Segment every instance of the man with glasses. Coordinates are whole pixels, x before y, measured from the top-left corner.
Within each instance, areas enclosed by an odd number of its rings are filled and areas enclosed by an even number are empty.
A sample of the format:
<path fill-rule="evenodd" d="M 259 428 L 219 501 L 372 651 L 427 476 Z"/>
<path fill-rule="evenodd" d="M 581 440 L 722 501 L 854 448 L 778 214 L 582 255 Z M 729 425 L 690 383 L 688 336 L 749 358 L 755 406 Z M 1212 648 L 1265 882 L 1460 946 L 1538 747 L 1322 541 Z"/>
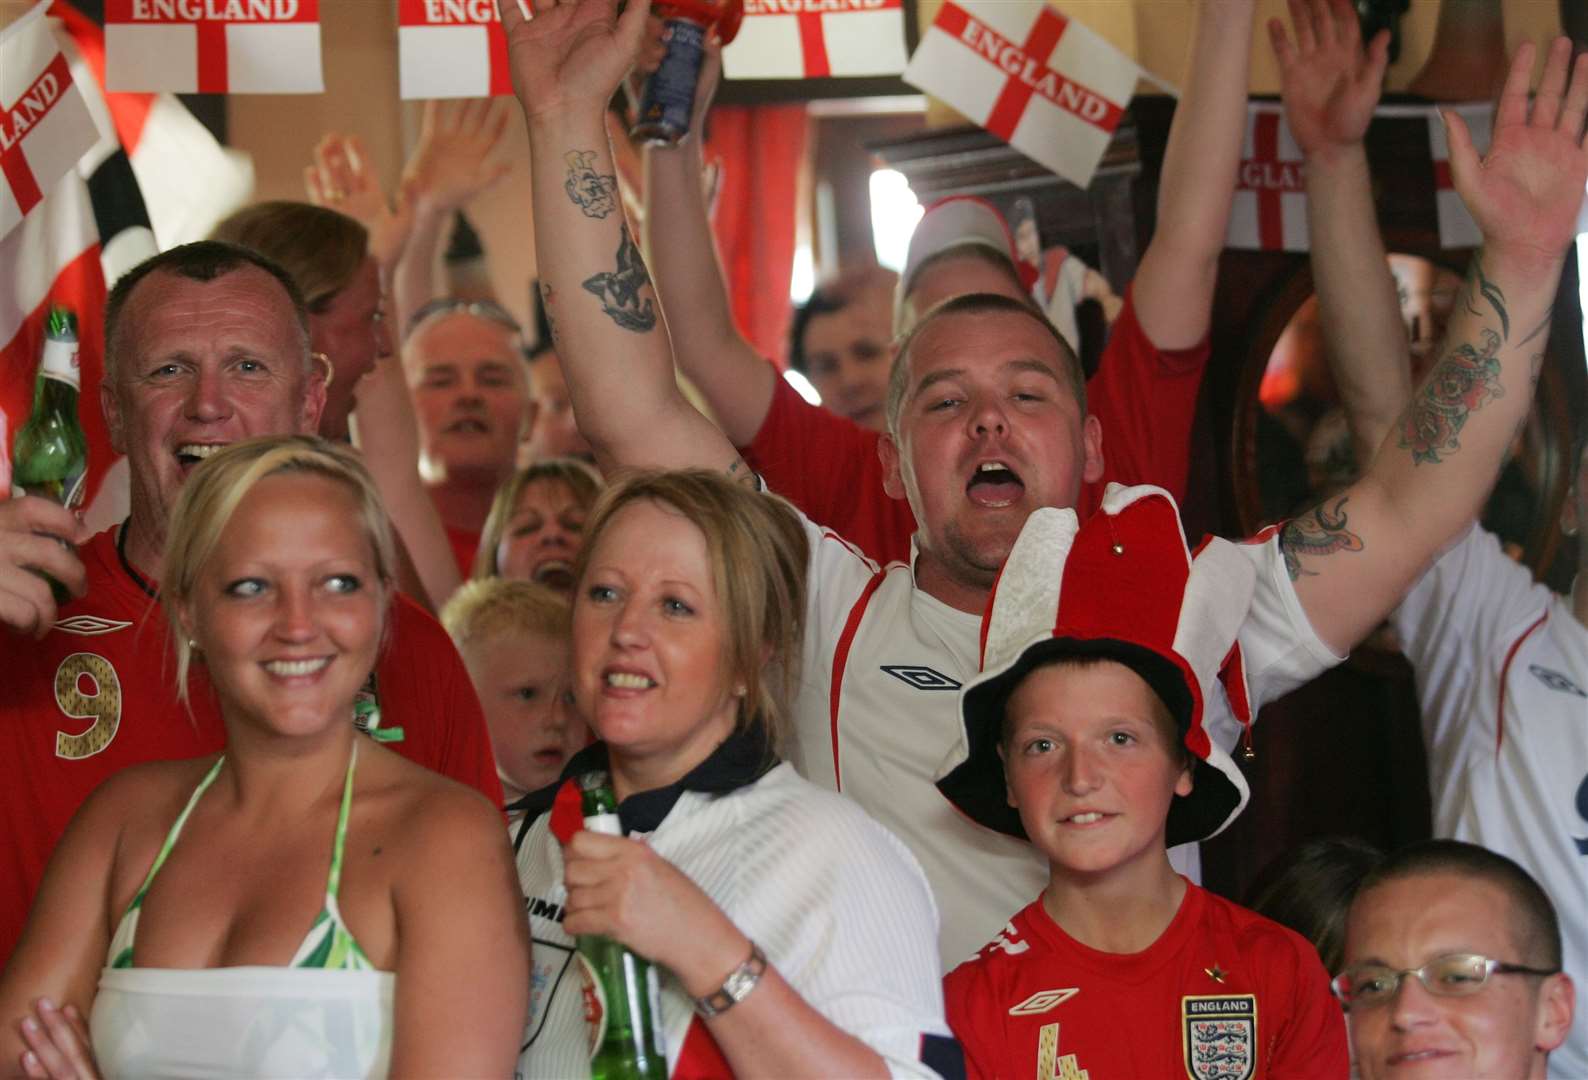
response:
<path fill-rule="evenodd" d="M 1385 1077 L 1546 1077 L 1546 1056 L 1564 1041 L 1572 1023 L 1575 993 L 1572 978 L 1561 970 L 1561 933 L 1553 904 L 1533 878 L 1512 860 L 1481 847 L 1459 841 L 1439 840 L 1411 846 L 1385 860 L 1363 880 L 1346 920 L 1345 968 L 1332 983 L 1346 1010 L 1359 1075 L 1367 1080 Z"/>
<path fill-rule="evenodd" d="M 497 488 L 515 469 L 519 442 L 535 420 L 535 406 L 529 396 L 520 328 L 512 317 L 494 302 L 441 299 L 426 304 L 414 313 L 402 357 L 419 424 L 421 473 L 445 527 L 463 577 L 468 578 L 481 532 Z"/>

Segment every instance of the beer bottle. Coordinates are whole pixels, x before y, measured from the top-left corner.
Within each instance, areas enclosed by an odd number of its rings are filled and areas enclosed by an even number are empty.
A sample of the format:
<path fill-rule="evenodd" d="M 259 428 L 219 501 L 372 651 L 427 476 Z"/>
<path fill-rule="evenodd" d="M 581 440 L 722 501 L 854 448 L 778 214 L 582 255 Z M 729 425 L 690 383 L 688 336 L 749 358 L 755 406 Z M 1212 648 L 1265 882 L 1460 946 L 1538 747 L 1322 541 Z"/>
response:
<path fill-rule="evenodd" d="M 77 414 L 80 382 L 76 315 L 68 308 L 57 304 L 49 310 L 42 356 L 36 379 L 31 414 L 15 435 L 12 460 L 12 482 L 17 493 L 45 497 L 71 510 L 82 499 L 87 460 L 86 440 Z M 71 596 L 59 582 L 49 579 L 57 605 L 66 603 Z"/>
<path fill-rule="evenodd" d="M 586 1019 L 590 1026 L 591 1080 L 662 1080 L 668 1073 L 661 1027 L 661 1011 L 657 973 L 653 966 L 617 942 L 603 936 L 581 935 L 577 942 L 585 982 Z M 585 829 L 609 835 L 623 835 L 615 796 L 607 772 L 597 771 L 579 776 Z"/>
<path fill-rule="evenodd" d="M 633 137 L 652 144 L 670 145 L 679 142 L 689 131 L 707 35 L 714 30 L 724 45 L 736 36 L 743 17 L 743 0 L 664 0 L 654 6 L 654 13 L 664 19 L 663 38 L 666 50 L 659 67 L 645 81 L 637 120 L 632 131 Z"/>

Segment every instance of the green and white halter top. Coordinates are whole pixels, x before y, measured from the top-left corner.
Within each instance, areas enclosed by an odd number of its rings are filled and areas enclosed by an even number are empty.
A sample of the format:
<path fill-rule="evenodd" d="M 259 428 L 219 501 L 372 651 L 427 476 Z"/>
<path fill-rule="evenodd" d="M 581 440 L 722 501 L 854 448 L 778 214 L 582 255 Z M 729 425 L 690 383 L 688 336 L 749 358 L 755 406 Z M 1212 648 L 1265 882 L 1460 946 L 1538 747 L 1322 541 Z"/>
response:
<path fill-rule="evenodd" d="M 376 970 L 343 921 L 337 901 L 357 756 L 356 741 L 345 776 L 323 906 L 287 967 L 248 966 L 199 969 L 140 968 L 135 965 L 135 936 L 145 897 L 195 806 L 223 767 L 224 756 L 206 774 L 168 834 L 145 879 L 117 925 L 90 1018 L 93 1048 L 104 1075 L 122 1077 L 385 1077 L 391 1048 L 395 974 Z"/>

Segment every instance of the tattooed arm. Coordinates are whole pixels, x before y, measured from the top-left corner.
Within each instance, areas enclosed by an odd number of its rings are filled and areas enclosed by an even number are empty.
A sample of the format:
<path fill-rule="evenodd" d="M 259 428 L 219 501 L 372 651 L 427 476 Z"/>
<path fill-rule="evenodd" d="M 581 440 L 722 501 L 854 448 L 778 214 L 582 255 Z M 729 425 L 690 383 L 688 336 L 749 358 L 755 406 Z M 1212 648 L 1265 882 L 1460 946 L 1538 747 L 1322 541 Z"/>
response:
<path fill-rule="evenodd" d="M 1293 46 L 1278 18 L 1267 27 L 1281 73 L 1287 122 L 1304 156 L 1311 262 L 1316 288 L 1325 348 L 1352 434 L 1357 462 L 1367 464 L 1412 396 L 1406 337 L 1376 217 L 1364 138 L 1374 112 L 1388 58 L 1389 31 L 1383 31 L 1364 49 L 1357 16 L 1349 0 L 1297 0 L 1292 6 L 1296 41 Z"/>
<path fill-rule="evenodd" d="M 603 118 L 606 103 L 630 64 L 644 28 L 648 4 L 631 2 L 620 20 L 614 0 L 570 0 L 539 6 L 534 20 L 523 20 L 515 0 L 500 0 L 515 89 L 524 112 L 530 140 L 536 252 L 544 306 L 565 371 L 576 419 L 604 471 L 627 466 L 676 468 L 694 466 L 748 473 L 725 437 L 687 402 L 676 386 L 671 345 L 650 278 L 618 200 L 615 170 Z"/>
<path fill-rule="evenodd" d="M 1390 611 L 1429 561 L 1475 517 L 1528 410 L 1542 359 L 1551 309 L 1588 175 L 1588 154 L 1582 146 L 1582 125 L 1588 108 L 1588 57 L 1582 58 L 1567 88 L 1570 42 L 1559 38 L 1550 52 L 1536 100 L 1529 111 L 1528 88 L 1534 49 L 1526 43 L 1517 52 L 1498 108 L 1491 151 L 1481 164 L 1460 116 L 1447 114 L 1453 178 L 1485 237 L 1454 310 L 1440 356 L 1359 482 L 1287 526 L 1280 540 L 1299 598 L 1320 638 L 1335 648 L 1348 649 Z"/>

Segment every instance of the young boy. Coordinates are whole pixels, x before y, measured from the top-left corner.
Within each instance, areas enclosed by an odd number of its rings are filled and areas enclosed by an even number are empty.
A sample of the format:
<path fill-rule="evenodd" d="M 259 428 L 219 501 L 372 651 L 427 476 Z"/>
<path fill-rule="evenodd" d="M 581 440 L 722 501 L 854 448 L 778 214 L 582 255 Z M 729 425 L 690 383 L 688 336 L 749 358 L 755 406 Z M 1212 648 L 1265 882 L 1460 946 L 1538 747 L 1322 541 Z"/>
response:
<path fill-rule="evenodd" d="M 1157 488 L 1112 489 L 1101 511 L 1077 530 L 1072 511 L 1047 509 L 1032 513 L 1003 571 L 984 622 L 983 670 L 960 698 L 965 740 L 939 787 L 961 810 L 984 825 L 1030 840 L 1049 859 L 1049 885 L 988 947 L 946 976 L 948 1019 L 964 1047 L 970 1076 L 1055 1078 L 1191 1076 L 1194 1080 L 1347 1076 L 1345 1025 L 1316 952 L 1301 936 L 1200 888 L 1173 872 L 1166 847 L 1214 835 L 1240 811 L 1248 792 L 1237 768 L 1209 732 L 1249 718 L 1241 652 L 1263 633 L 1252 560 L 1235 545 L 1215 540 L 1191 562 L 1171 499 Z"/>
<path fill-rule="evenodd" d="M 543 586 L 520 580 L 491 578 L 466 582 L 445 605 L 441 619 L 463 659 L 484 711 L 499 775 L 508 804 L 557 780 L 567 759 L 589 742 L 588 728 L 572 707 L 567 683 L 570 608 L 565 597 Z"/>

